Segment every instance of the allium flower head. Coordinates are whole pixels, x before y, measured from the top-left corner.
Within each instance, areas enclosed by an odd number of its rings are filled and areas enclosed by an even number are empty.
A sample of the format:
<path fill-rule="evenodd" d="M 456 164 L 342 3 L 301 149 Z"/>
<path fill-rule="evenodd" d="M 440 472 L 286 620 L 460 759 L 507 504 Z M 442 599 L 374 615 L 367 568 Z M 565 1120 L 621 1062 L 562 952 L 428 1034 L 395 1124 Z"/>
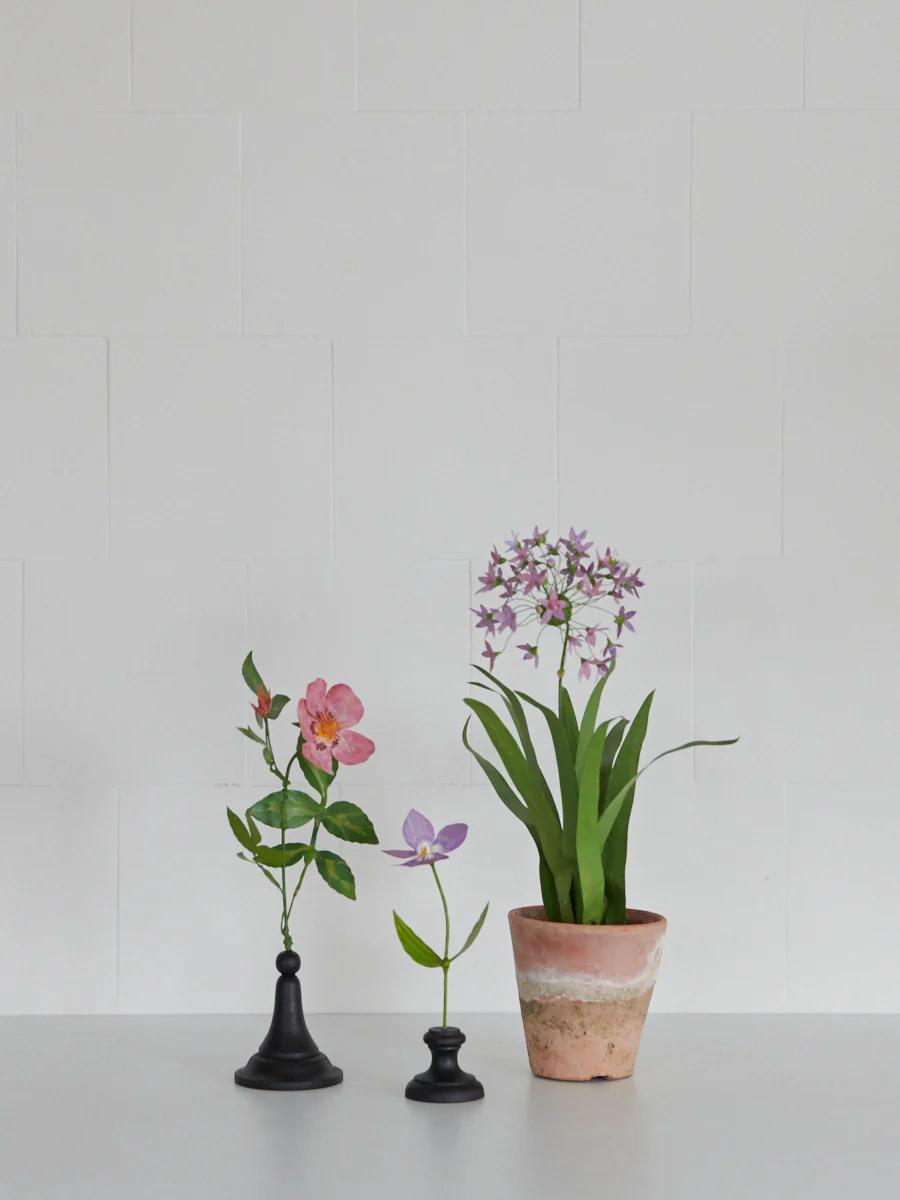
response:
<path fill-rule="evenodd" d="M 480 592 L 495 592 L 495 604 L 472 609 L 486 638 L 484 654 L 492 671 L 496 659 L 508 646 L 513 635 L 534 626 L 531 639 L 515 644 L 526 661 L 537 662 L 545 647 L 541 642 L 549 629 L 558 629 L 562 642 L 559 673 L 563 676 L 567 651 L 579 657 L 578 678 L 607 674 L 620 648 L 617 639 L 623 631 L 634 632 L 635 610 L 627 607 L 628 600 L 636 601 L 644 584 L 639 570 L 623 560 L 608 546 L 602 552 L 584 531 L 571 526 L 567 535 L 551 541 L 548 532 L 535 525 L 530 536 L 521 537 L 513 531 L 503 554 L 493 547 L 485 574 L 479 576 Z"/>

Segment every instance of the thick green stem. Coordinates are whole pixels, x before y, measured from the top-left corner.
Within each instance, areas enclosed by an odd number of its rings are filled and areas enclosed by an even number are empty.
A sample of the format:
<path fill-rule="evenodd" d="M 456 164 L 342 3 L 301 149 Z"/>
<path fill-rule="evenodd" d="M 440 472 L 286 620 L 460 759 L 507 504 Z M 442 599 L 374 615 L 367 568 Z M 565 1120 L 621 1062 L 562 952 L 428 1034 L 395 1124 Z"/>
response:
<path fill-rule="evenodd" d="M 563 638 L 563 643 L 560 664 L 558 672 L 559 686 L 562 687 L 563 680 L 565 672 L 565 659 L 569 640 L 570 628 L 568 622 L 565 627 L 565 632 Z"/>
<path fill-rule="evenodd" d="M 449 956 L 450 934 L 450 921 L 448 905 L 444 891 L 439 878 L 435 864 L 431 862 L 431 867 L 442 903 L 445 920 L 445 930 L 444 953 L 442 965 L 443 977 L 443 995 L 442 1026 L 447 1027 L 448 991 L 448 978 L 450 962 Z"/>

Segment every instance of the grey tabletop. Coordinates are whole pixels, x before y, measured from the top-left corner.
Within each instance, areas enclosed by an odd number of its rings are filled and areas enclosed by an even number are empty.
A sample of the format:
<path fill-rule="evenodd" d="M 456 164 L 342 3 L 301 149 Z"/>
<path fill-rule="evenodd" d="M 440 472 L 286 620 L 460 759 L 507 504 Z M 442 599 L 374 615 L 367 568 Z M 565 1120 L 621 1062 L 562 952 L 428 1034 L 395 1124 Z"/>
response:
<path fill-rule="evenodd" d="M 789 1198 L 896 1195 L 900 1182 L 897 1069 L 900 1058 L 900 1016 L 650 1016 L 635 1077 L 627 1081 L 568 1084 L 536 1080 L 529 1074 L 517 1016 L 470 1015 L 460 1022 L 469 1037 L 460 1062 L 484 1081 L 485 1100 L 457 1106 L 416 1105 L 402 1096 L 407 1077 L 427 1066 L 423 1018 L 412 1016 L 317 1016 L 309 1018 L 314 1037 L 346 1074 L 341 1086 L 313 1093 L 262 1093 L 234 1087 L 231 1073 L 256 1047 L 266 1029 L 266 1017 L 9 1017 L 0 1019 L 0 1195 L 6 1200 L 121 1200 L 254 1197 L 554 1197 Z"/>

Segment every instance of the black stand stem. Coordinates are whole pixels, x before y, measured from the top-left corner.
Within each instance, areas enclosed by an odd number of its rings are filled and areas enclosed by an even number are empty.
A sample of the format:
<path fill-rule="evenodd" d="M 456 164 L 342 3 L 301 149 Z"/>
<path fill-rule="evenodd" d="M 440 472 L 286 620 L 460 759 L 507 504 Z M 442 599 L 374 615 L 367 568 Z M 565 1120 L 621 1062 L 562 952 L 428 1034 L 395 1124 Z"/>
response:
<path fill-rule="evenodd" d="M 408 1099 L 433 1103 L 451 1103 L 477 1100 L 484 1097 L 484 1088 L 474 1075 L 462 1071 L 458 1064 L 458 1052 L 467 1038 L 458 1027 L 441 1026 L 430 1028 L 424 1036 L 424 1041 L 431 1051 L 432 1063 L 428 1070 L 415 1076 L 407 1085 L 405 1094 Z"/>
<path fill-rule="evenodd" d="M 300 985 L 296 976 L 300 966 L 300 957 L 293 951 L 283 951 L 276 957 L 276 966 L 281 975 L 276 984 L 274 1010 L 270 1028 L 257 1053 L 252 1056 L 245 1066 L 235 1071 L 235 1083 L 244 1087 L 267 1090 L 304 1090 L 334 1086 L 343 1080 L 343 1070 L 332 1065 L 327 1057 L 319 1051 L 308 1030 L 304 1018 Z"/>

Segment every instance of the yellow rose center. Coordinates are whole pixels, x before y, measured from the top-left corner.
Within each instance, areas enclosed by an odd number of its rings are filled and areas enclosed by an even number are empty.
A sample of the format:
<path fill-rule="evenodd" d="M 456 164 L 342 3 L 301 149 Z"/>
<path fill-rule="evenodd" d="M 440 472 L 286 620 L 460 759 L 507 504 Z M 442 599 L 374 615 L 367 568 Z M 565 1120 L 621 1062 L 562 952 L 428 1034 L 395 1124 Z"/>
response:
<path fill-rule="evenodd" d="M 333 742 L 338 734 L 340 727 L 339 722 L 330 713 L 326 713 L 318 718 L 316 724 L 316 732 L 318 737 L 325 742 Z"/>

